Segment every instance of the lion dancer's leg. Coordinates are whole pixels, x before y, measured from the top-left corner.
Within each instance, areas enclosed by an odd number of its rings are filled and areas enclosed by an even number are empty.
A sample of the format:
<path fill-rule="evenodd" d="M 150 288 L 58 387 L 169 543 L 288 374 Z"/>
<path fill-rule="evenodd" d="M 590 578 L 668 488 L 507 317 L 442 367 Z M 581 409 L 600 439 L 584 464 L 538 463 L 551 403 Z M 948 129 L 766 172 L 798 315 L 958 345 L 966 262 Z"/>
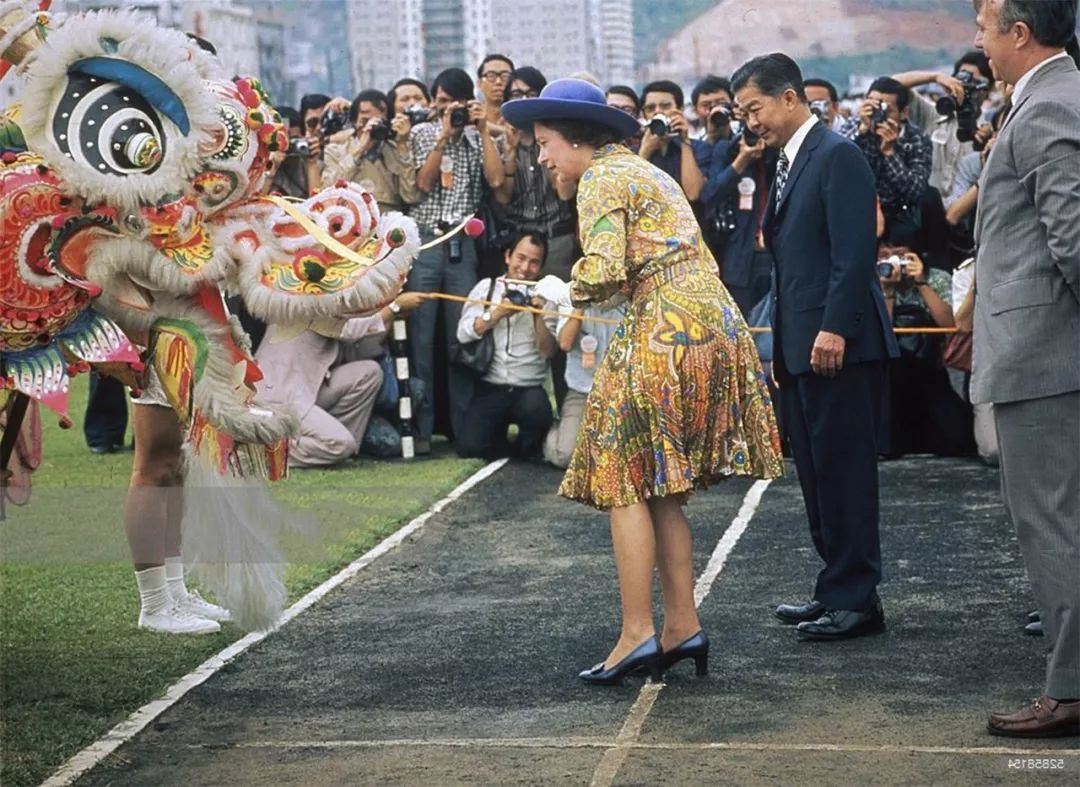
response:
<path fill-rule="evenodd" d="M 186 588 L 181 557 L 181 535 L 183 480 L 181 462 L 182 433 L 177 417 L 171 408 L 154 402 L 152 393 L 148 392 L 147 401 L 135 402 L 134 414 L 135 457 L 130 487 L 124 510 L 124 526 L 132 555 L 141 603 L 139 627 L 166 633 L 211 633 L 221 629 L 216 621 L 229 619 L 227 611 L 206 601 Z"/>

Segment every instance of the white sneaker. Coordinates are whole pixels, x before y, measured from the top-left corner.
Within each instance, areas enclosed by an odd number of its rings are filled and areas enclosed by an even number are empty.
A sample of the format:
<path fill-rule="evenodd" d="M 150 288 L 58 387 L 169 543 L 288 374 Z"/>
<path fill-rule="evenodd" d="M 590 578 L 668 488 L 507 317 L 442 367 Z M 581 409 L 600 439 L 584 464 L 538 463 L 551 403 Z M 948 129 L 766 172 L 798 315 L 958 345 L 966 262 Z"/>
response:
<path fill-rule="evenodd" d="M 193 615 L 213 621 L 219 621 L 224 622 L 232 620 L 232 615 L 226 608 L 209 602 L 202 598 L 198 591 L 189 590 L 182 597 L 175 599 L 175 603 L 178 608 Z"/>
<path fill-rule="evenodd" d="M 159 633 L 182 634 L 208 634 L 220 631 L 220 626 L 217 622 L 193 614 L 175 604 L 154 613 L 148 613 L 144 611 L 140 613 L 138 627 Z"/>

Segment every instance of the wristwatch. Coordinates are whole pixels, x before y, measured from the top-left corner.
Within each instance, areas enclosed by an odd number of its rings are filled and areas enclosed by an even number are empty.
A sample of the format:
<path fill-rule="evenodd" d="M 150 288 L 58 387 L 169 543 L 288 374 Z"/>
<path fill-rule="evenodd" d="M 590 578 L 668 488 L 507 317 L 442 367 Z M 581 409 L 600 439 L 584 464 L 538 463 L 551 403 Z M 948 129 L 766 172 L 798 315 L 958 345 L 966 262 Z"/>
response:
<path fill-rule="evenodd" d="M 493 318 L 490 311 L 484 311 L 479 317 L 486 323 L 490 324 Z"/>
<path fill-rule="evenodd" d="M 401 307 L 394 301 L 388 305 L 389 310 L 395 315 L 399 315 L 401 311 Z"/>

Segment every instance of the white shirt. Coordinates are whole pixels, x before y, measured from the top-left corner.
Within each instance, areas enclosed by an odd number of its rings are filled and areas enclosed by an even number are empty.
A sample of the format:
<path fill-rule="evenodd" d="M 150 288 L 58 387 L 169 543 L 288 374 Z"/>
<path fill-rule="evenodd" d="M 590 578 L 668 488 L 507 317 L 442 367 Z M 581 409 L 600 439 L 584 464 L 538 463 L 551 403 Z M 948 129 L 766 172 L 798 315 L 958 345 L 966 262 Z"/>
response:
<path fill-rule="evenodd" d="M 789 163 L 789 167 L 794 164 L 796 157 L 809 133 L 818 122 L 817 117 L 812 114 L 796 131 L 785 145 L 783 149 L 786 154 Z"/>
<path fill-rule="evenodd" d="M 1063 51 L 1042 61 L 1025 73 L 1016 83 L 1012 95 L 1012 106 L 1018 106 L 1021 95 L 1026 87 L 1037 72 L 1052 62 L 1060 59 L 1069 57 L 1067 52 Z"/>
<path fill-rule="evenodd" d="M 483 380 L 494 385 L 525 387 L 542 385 L 547 375 L 548 361 L 542 357 L 537 349 L 533 314 L 526 312 L 515 312 L 495 323 L 488 329 L 493 334 L 494 356 Z M 478 303 L 467 303 L 463 309 L 457 328 L 457 338 L 460 343 L 466 343 L 479 340 L 480 336 L 475 329 L 475 321 L 484 311 L 486 307 Z M 490 277 L 479 281 L 469 294 L 469 300 L 486 300 L 491 282 Z M 495 303 L 501 302 L 505 292 L 504 277 L 498 277 L 489 300 Z"/>
<path fill-rule="evenodd" d="M 585 320 L 571 350 L 567 352 L 565 380 L 569 389 L 585 394 L 590 392 L 595 372 L 606 352 L 608 346 L 619 326 L 608 323 Z M 589 305 L 582 310 L 585 317 L 598 317 L 609 320 L 620 320 L 625 317 L 628 306 L 622 305 L 602 310 L 593 305 Z M 590 335 L 596 338 L 598 343 L 594 365 L 590 368 L 585 368 L 582 363 L 581 337 Z M 560 317 L 557 322 L 555 335 L 556 338 L 572 317 L 574 307 L 569 303 L 569 291 L 565 300 L 558 303 Z"/>

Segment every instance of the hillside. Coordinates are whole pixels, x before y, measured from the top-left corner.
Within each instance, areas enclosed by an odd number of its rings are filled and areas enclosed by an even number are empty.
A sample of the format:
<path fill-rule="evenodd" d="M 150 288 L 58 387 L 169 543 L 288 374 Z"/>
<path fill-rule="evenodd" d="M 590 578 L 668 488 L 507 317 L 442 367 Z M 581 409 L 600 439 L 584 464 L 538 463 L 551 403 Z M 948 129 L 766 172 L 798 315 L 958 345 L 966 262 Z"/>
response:
<path fill-rule="evenodd" d="M 640 3 L 636 21 L 658 44 L 651 52 L 640 49 L 642 79 L 671 78 L 687 84 L 706 72 L 729 74 L 750 56 L 770 51 L 784 51 L 801 61 L 807 72 L 833 79 L 843 88 L 850 73 L 882 73 L 916 67 L 928 67 L 949 61 L 972 44 L 974 28 L 970 4 L 953 0 L 720 0 L 713 2 L 684 0 L 662 4 L 664 11 L 647 13 Z"/>

